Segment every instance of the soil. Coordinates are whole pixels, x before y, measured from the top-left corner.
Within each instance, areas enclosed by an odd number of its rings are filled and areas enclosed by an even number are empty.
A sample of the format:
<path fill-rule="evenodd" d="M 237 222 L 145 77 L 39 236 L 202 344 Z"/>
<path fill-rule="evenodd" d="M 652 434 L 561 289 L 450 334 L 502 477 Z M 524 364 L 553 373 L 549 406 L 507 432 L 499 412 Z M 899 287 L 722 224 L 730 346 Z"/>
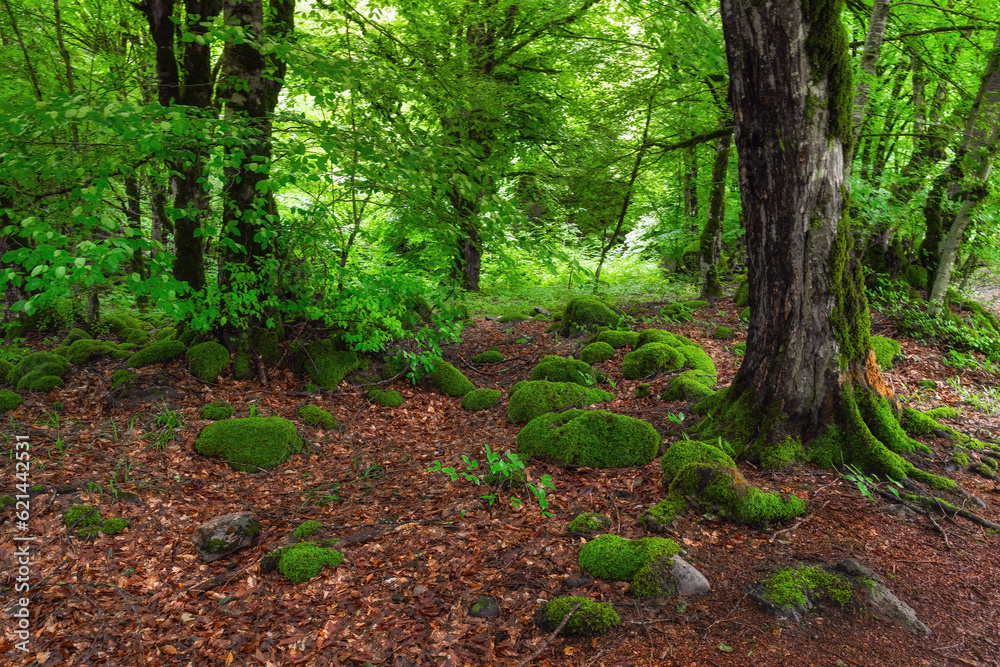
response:
<path fill-rule="evenodd" d="M 165 388 L 139 396 L 161 396 L 156 402 L 132 403 L 111 389 L 110 377 L 125 362 L 103 361 L 71 369 L 63 386 L 48 394 L 32 394 L 11 414 L 10 435 L 29 435 L 33 462 L 29 481 L 47 488 L 31 499 L 30 652 L 15 649 L 13 612 L 17 567 L 14 520 L 0 526 L 3 607 L 0 663 L 55 665 L 516 665 L 540 650 L 533 665 L 1000 665 L 1000 553 L 996 536 L 963 519 L 938 518 L 946 538 L 924 517 L 897 518 L 836 472 L 805 466 L 768 473 L 740 464 L 752 483 L 807 499 L 809 514 L 789 524 L 753 529 L 691 514 L 677 522 L 671 536 L 685 549 L 685 557 L 708 577 L 713 590 L 704 597 L 641 602 L 629 594 L 627 584 L 592 580 L 581 572 L 575 558 L 584 538 L 567 532 L 567 522 L 584 510 L 610 515 L 613 533 L 627 537 L 647 536 L 636 517 L 663 496 L 658 464 L 615 470 L 570 469 L 537 460 L 528 464 L 531 481 L 550 474 L 556 488 L 548 494 L 548 518 L 528 492 L 516 509 L 503 491 L 493 505 L 481 498 L 488 489 L 427 470 L 435 461 L 464 470 L 463 455 L 483 462 L 485 444 L 500 452 L 512 450 L 518 428 L 506 420 L 506 400 L 487 410 L 470 412 L 429 386 L 386 382 L 406 397 L 398 409 L 373 406 L 362 387 L 349 385 L 309 400 L 302 394 L 304 380 L 279 366 L 261 380 L 198 382 L 177 363 L 143 367 L 139 385 Z M 829 564 L 847 557 L 872 567 L 933 631 L 920 637 L 855 608 L 817 608 L 801 624 L 767 614 L 747 592 L 772 569 L 799 562 Z M 244 416 L 253 413 L 293 419 L 309 448 L 270 473 L 244 474 L 193 453 L 193 442 L 206 423 L 197 415 L 202 404 L 226 399 Z M 545 331 L 548 322 L 497 323 L 480 318 L 445 355 L 478 386 L 505 390 L 523 378 L 544 354 L 578 352 L 585 339 L 567 340 Z M 918 408 L 960 406 L 963 415 L 948 424 L 984 439 L 993 439 L 999 420 L 965 405 L 943 379 L 958 372 L 939 361 L 943 350 L 897 335 L 889 320 L 873 312 L 873 332 L 898 338 L 906 358 L 885 375 L 903 401 Z M 318 520 L 340 543 L 346 562 L 303 584 L 291 584 L 276 572 L 261 574 L 260 561 L 306 520 Z M 645 304 L 636 326 L 659 326 L 694 338 L 715 358 L 722 387 L 731 381 L 740 360 L 729 350 L 746 335 L 731 299 L 723 299 L 680 327 L 656 319 L 660 304 Z M 570 593 L 612 603 L 623 621 L 611 633 L 591 639 L 553 637 L 530 623 L 541 601 Z M 247 510 L 254 511 L 264 528 L 250 549 L 205 565 L 189 542 L 193 528 L 216 515 Z M 621 379 L 622 352 L 597 366 L 614 380 L 617 399 L 606 409 L 648 420 L 670 443 L 683 436 L 674 416 L 687 411 L 687 403 L 634 398 L 636 382 Z M 104 515 L 128 518 L 131 527 L 117 536 L 81 541 L 62 527 L 62 513 L 80 501 L 97 505 Z M 998 483 L 963 472 L 951 473 L 968 492 L 987 502 L 981 515 L 998 522 Z M 334 413 L 343 431 L 319 431 L 301 423 L 296 410 L 308 400 Z M 493 620 L 471 617 L 468 609 L 481 594 L 495 596 L 502 612 Z M 173 441 L 155 418 L 173 409 L 182 417 Z M 938 473 L 951 448 L 945 438 L 929 438 Z M 981 371 L 964 371 L 962 383 L 994 386 L 997 377 Z M 507 361 L 477 366 L 470 358 L 498 346 Z M 709 336 L 720 323 L 741 332 L 736 340 L 718 341 Z M 13 464 L 5 457 L 5 492 L 13 491 Z M 921 389 L 924 378 L 938 381 L 936 390 Z M 139 499 L 114 498 L 113 491 L 135 493 Z"/>

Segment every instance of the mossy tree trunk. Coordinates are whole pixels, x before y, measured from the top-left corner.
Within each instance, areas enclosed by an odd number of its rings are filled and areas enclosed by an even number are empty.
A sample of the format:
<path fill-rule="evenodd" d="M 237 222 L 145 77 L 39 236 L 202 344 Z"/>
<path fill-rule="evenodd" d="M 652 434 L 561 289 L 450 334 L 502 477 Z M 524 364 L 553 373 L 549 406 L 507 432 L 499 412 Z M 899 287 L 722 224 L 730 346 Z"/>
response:
<path fill-rule="evenodd" d="M 713 298 L 722 296 L 722 290 L 719 281 L 719 266 L 722 249 L 722 237 L 725 208 L 726 183 L 733 135 L 728 134 L 718 139 L 713 167 L 708 216 L 699 241 L 701 286 L 701 298 Z"/>
<path fill-rule="evenodd" d="M 847 52 L 847 35 L 839 19 L 843 0 L 784 0 L 766 5 L 750 0 L 722 0 L 722 15 L 730 70 L 743 209 L 746 215 L 751 317 L 746 356 L 730 388 L 710 398 L 703 407 L 710 413 L 701 429 L 725 435 L 743 456 L 772 461 L 783 457 L 775 453 L 801 441 L 838 452 L 821 457 L 828 464 L 852 461 L 866 468 L 905 477 L 913 467 L 893 450 L 906 452 L 918 445 L 905 436 L 887 401 L 893 395 L 882 378 L 870 348 L 870 321 L 860 265 L 853 256 L 844 177 L 844 157 L 852 138 L 852 65 Z"/>

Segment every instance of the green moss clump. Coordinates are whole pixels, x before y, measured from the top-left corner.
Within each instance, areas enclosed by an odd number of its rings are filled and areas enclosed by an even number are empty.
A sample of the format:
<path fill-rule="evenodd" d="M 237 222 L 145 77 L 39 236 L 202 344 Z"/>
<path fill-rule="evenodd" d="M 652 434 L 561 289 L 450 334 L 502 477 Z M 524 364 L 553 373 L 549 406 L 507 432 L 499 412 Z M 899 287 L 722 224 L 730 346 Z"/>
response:
<path fill-rule="evenodd" d="M 969 456 L 963 451 L 959 451 L 952 454 L 951 461 L 958 466 L 963 467 L 963 468 L 969 466 L 970 462 Z"/>
<path fill-rule="evenodd" d="M 645 421 L 600 410 L 570 410 L 558 414 L 548 413 L 529 422 L 517 436 L 518 453 L 529 456 L 547 456 L 565 465 L 575 465 L 602 468 L 624 467 L 649 464 L 658 452 L 661 439 L 654 427 Z"/>
<path fill-rule="evenodd" d="M 0 412 L 3 412 L 15 409 L 20 405 L 22 398 L 16 393 L 8 389 L 2 389 L 0 392 Z"/>
<path fill-rule="evenodd" d="M 68 347 L 78 340 L 85 340 L 91 338 L 84 330 L 77 328 L 72 328 L 62 341 L 62 347 Z"/>
<path fill-rule="evenodd" d="M 81 339 L 74 342 L 67 348 L 61 348 L 60 354 L 73 364 L 77 365 L 109 355 L 115 358 L 125 358 L 131 356 L 128 352 L 123 350 L 117 345 L 109 341 L 89 339 Z"/>
<path fill-rule="evenodd" d="M 802 6 L 809 28 L 804 47 L 809 57 L 815 83 L 827 78 L 827 104 L 829 115 L 827 123 L 828 138 L 838 138 L 847 148 L 853 143 L 852 124 L 852 101 L 854 93 L 853 76 L 853 65 L 850 55 L 847 33 L 840 18 L 844 0 L 803 0 Z"/>
<path fill-rule="evenodd" d="M 250 374 L 250 357 L 249 353 L 243 352 L 237 352 L 234 356 L 232 368 L 233 377 L 237 379 L 244 379 Z"/>
<path fill-rule="evenodd" d="M 748 306 L 749 296 L 749 285 L 747 281 L 741 281 L 734 296 L 734 302 L 737 307 L 744 308 Z"/>
<path fill-rule="evenodd" d="M 738 319 L 745 321 L 749 321 L 751 314 L 749 307 L 745 307 L 738 315 Z"/>
<path fill-rule="evenodd" d="M 471 411 L 483 410 L 491 407 L 500 401 L 502 394 L 501 390 L 483 388 L 481 389 L 475 389 L 469 392 L 462 397 L 461 404 L 464 409 Z"/>
<path fill-rule="evenodd" d="M 131 368 L 136 368 L 156 363 L 166 362 L 174 359 L 182 355 L 187 348 L 183 342 L 176 340 L 164 340 L 154 342 L 144 348 L 129 358 L 125 366 Z"/>
<path fill-rule="evenodd" d="M 213 421 L 218 421 L 227 419 L 235 413 L 235 408 L 225 401 L 219 400 L 205 405 L 201 408 L 200 413 L 201 418 Z"/>
<path fill-rule="evenodd" d="M 619 318 L 618 313 L 609 306 L 595 297 L 588 295 L 580 295 L 572 298 L 568 301 L 560 323 L 560 333 L 564 336 L 574 335 L 580 331 L 592 330 L 615 323 Z"/>
<path fill-rule="evenodd" d="M 298 411 L 299 416 L 308 424 L 326 430 L 335 430 L 339 429 L 339 424 L 336 418 L 329 412 L 315 405 L 307 404 L 300 407 Z"/>
<path fill-rule="evenodd" d="M 373 389 L 369 394 L 369 400 L 383 407 L 397 407 L 402 404 L 404 400 L 402 395 L 397 390 L 385 390 Z"/>
<path fill-rule="evenodd" d="M 674 520 L 687 510 L 687 501 L 681 493 L 671 493 L 652 507 L 645 510 L 639 515 L 639 523 L 652 532 L 664 533 L 669 530 Z"/>
<path fill-rule="evenodd" d="M 654 343 L 645 344 L 633 351 L 625 355 L 622 364 L 623 376 L 627 379 L 639 379 L 656 372 L 677 370 L 683 367 L 685 363 L 685 356 L 676 349 L 664 343 Z"/>
<path fill-rule="evenodd" d="M 568 530 L 573 533 L 590 534 L 605 530 L 611 526 L 611 519 L 607 516 L 603 514 L 591 512 L 585 512 L 576 516 L 568 525 Z"/>
<path fill-rule="evenodd" d="M 937 389 L 937 382 L 932 380 L 927 379 L 923 379 L 919 381 L 919 386 L 924 389 L 935 390 Z"/>
<path fill-rule="evenodd" d="M 300 344 L 293 344 L 292 349 L 296 367 L 309 374 L 314 383 L 325 389 L 335 389 L 345 377 L 360 367 L 361 362 L 356 352 L 338 350 L 335 341 L 329 338 L 321 341 L 314 342 L 304 347 Z"/>
<path fill-rule="evenodd" d="M 614 395 L 601 389 L 585 387 L 571 382 L 550 382 L 542 380 L 519 382 L 511 388 L 507 414 L 510 423 L 526 423 L 544 414 L 571 406 L 580 407 L 614 399 Z"/>
<path fill-rule="evenodd" d="M 427 375 L 428 380 L 433 384 L 438 387 L 442 394 L 454 397 L 462 397 L 475 389 L 475 385 L 453 365 L 442 360 L 436 363 L 434 372 Z"/>
<path fill-rule="evenodd" d="M 504 355 L 496 348 L 491 348 L 472 357 L 472 362 L 480 364 L 491 363 L 498 363 L 504 361 Z"/>
<path fill-rule="evenodd" d="M 315 533 L 322 528 L 322 524 L 318 521 L 310 520 L 299 525 L 295 530 L 293 534 L 297 540 L 304 540 Z"/>
<path fill-rule="evenodd" d="M 23 389 L 39 391 L 48 391 L 57 386 L 62 384 L 61 376 L 67 371 L 69 365 L 65 358 L 50 352 L 36 352 L 23 357 L 20 361 L 8 374 L 8 381 L 17 389 Z"/>
<path fill-rule="evenodd" d="M 745 356 L 746 352 L 746 343 L 744 340 L 733 345 L 732 349 L 732 353 L 737 357 L 741 357 Z"/>
<path fill-rule="evenodd" d="M 720 340 L 728 340 L 733 338 L 737 335 L 734 330 L 728 327 L 724 326 L 718 326 L 713 333 L 713 337 Z"/>
<path fill-rule="evenodd" d="M 8 381 L 8 376 L 13 369 L 15 365 L 3 359 L 0 359 L 0 385 Z"/>
<path fill-rule="evenodd" d="M 0 496 L 0 511 L 5 511 L 9 508 L 16 506 L 16 501 L 13 496 L 9 495 Z"/>
<path fill-rule="evenodd" d="M 707 386 L 699 379 L 697 371 L 688 371 L 673 378 L 661 395 L 662 400 L 668 401 L 685 400 L 699 401 L 710 396 L 715 392 Z"/>
<path fill-rule="evenodd" d="M 700 345 L 692 343 L 691 344 L 681 345 L 675 348 L 684 355 L 686 363 L 692 370 L 688 375 L 697 381 L 708 387 L 713 387 L 716 383 L 718 378 L 716 368 L 711 358 Z"/>
<path fill-rule="evenodd" d="M 881 336 L 872 336 L 870 340 L 872 347 L 876 354 L 876 359 L 880 368 L 884 370 L 889 369 L 892 365 L 895 358 L 901 354 L 901 345 L 895 340 Z"/>
<path fill-rule="evenodd" d="M 714 463 L 734 468 L 736 464 L 730 455 L 715 445 L 703 442 L 691 440 L 682 440 L 671 445 L 661 458 L 660 465 L 663 476 L 663 484 L 667 488 L 675 476 L 686 466 L 695 463 Z"/>
<path fill-rule="evenodd" d="M 303 386 L 305 391 L 311 394 L 318 394 L 320 390 L 317 384 L 308 383 Z"/>
<path fill-rule="evenodd" d="M 628 346 L 634 349 L 639 336 L 638 332 L 604 329 L 595 334 L 588 342 L 592 344 L 600 342 L 606 343 L 615 349 Z"/>
<path fill-rule="evenodd" d="M 596 342 L 587 345 L 581 353 L 581 360 L 587 364 L 591 364 L 608 360 L 614 357 L 615 352 L 613 347 L 609 344 L 604 342 Z"/>
<path fill-rule="evenodd" d="M 278 417 L 255 417 L 219 421 L 205 427 L 195 442 L 195 451 L 206 456 L 215 456 L 225 459 L 236 471 L 255 472 L 261 469 L 269 470 L 285 461 L 289 455 L 299 452 L 303 445 L 292 422 Z"/>
<path fill-rule="evenodd" d="M 565 636 L 597 636 L 607 632 L 620 624 L 620 618 L 609 603 L 594 602 L 588 598 L 573 596 L 562 596 L 545 603 L 535 618 L 537 625 L 547 631 L 554 631 L 571 610 L 580 605 L 563 628 L 561 634 Z"/>
<path fill-rule="evenodd" d="M 200 379 L 206 382 L 216 382 L 220 374 L 229 365 L 230 359 L 229 351 L 222 345 L 213 341 L 206 341 L 190 348 L 187 352 L 185 357 L 191 372 Z"/>
<path fill-rule="evenodd" d="M 100 512 L 94 506 L 88 505 L 73 505 L 64 515 L 64 525 L 68 528 L 75 526 L 78 530 L 77 534 L 80 539 L 89 539 L 97 536 L 102 519 Z"/>
<path fill-rule="evenodd" d="M 696 463 L 684 467 L 674 478 L 669 487 L 670 493 L 679 493 L 696 499 L 704 506 L 713 507 L 717 513 L 739 523 L 754 525 L 768 524 L 773 521 L 788 520 L 805 512 L 805 503 L 794 495 L 783 498 L 776 493 L 766 493 L 748 483 L 736 468 L 714 464 Z"/>
<path fill-rule="evenodd" d="M 553 382 L 571 382 L 585 386 L 591 386 L 597 381 L 603 381 L 605 377 L 596 371 L 587 363 L 572 358 L 555 355 L 545 355 L 532 371 L 530 379 L 535 381 L 546 380 Z"/>
<path fill-rule="evenodd" d="M 949 406 L 943 406 L 941 407 L 935 408 L 924 411 L 924 415 L 934 420 L 941 419 L 955 418 L 959 416 L 959 412 L 956 408 Z"/>
<path fill-rule="evenodd" d="M 106 519 L 100 524 L 100 531 L 106 535 L 111 536 L 119 534 L 129 526 L 129 522 L 125 519 L 115 517 Z"/>
<path fill-rule="evenodd" d="M 302 542 L 278 549 L 270 555 L 277 560 L 277 569 L 291 582 L 299 583 L 307 581 L 319 575 L 324 566 L 335 567 L 343 562 L 343 554 L 335 549 L 321 546 L 314 542 Z"/>
<path fill-rule="evenodd" d="M 636 386 L 635 391 L 635 397 L 638 399 L 649 398 L 652 394 L 652 389 L 650 384 L 646 383 L 641 383 Z"/>
<path fill-rule="evenodd" d="M 154 340 L 160 340 L 177 339 L 177 329 L 172 326 L 168 326 L 160 329 L 153 335 Z"/>
<path fill-rule="evenodd" d="M 276 328 L 252 327 L 249 333 L 248 340 L 251 348 L 257 352 L 265 363 L 272 364 L 278 362 L 282 356 L 282 351 L 279 344 L 284 334 L 283 329 Z"/>
<path fill-rule="evenodd" d="M 914 435 L 927 435 L 932 433 L 936 430 L 946 431 L 947 427 L 939 423 L 932 417 L 911 408 L 904 408 L 900 422 L 905 431 Z"/>
<path fill-rule="evenodd" d="M 149 336 L 140 320 L 129 314 L 123 311 L 117 311 L 104 319 L 102 323 L 123 342 L 141 345 L 149 341 Z"/>
<path fill-rule="evenodd" d="M 797 461 L 805 458 L 805 451 L 799 439 L 788 436 L 783 440 L 762 448 L 758 451 L 751 451 L 751 456 L 757 459 L 764 470 L 777 470 L 785 468 Z"/>
<path fill-rule="evenodd" d="M 650 328 L 638 332 L 633 349 L 638 349 L 649 343 L 662 343 L 672 347 L 676 347 L 690 341 L 680 336 L 661 329 Z"/>
<path fill-rule="evenodd" d="M 680 547 L 672 540 L 663 538 L 649 537 L 631 540 L 608 534 L 604 534 L 587 543 L 579 552 L 578 561 L 581 568 L 599 578 L 607 580 L 622 580 L 633 584 L 633 592 L 640 597 L 644 597 L 673 592 L 664 590 L 664 570 L 672 570 L 671 557 L 680 553 Z"/>
<path fill-rule="evenodd" d="M 761 582 L 762 597 L 777 607 L 806 607 L 808 596 L 814 593 L 822 593 L 831 601 L 841 606 L 848 604 L 853 596 L 854 586 L 848 579 L 829 572 L 820 567 L 801 564 L 779 570 Z"/>
<path fill-rule="evenodd" d="M 507 314 L 500 317 L 497 321 L 500 323 L 504 323 L 517 322 L 532 319 L 529 317 L 524 315 L 518 314 Z"/>

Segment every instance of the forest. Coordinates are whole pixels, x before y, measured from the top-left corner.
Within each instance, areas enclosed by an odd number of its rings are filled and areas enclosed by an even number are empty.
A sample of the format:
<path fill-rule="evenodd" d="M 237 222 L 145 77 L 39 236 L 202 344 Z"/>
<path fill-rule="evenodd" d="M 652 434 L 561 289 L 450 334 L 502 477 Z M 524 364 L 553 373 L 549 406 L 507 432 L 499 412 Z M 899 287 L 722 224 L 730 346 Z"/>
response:
<path fill-rule="evenodd" d="M 1000 200 L 993 171 L 1000 149 L 1000 19 L 995 0 L 641 0 L 51 0 L 0 0 L 0 287 L 4 292 L 0 355 L 0 653 L 9 664 L 68 665 L 881 665 L 991 665 L 1000 649 L 1000 510 Z"/>

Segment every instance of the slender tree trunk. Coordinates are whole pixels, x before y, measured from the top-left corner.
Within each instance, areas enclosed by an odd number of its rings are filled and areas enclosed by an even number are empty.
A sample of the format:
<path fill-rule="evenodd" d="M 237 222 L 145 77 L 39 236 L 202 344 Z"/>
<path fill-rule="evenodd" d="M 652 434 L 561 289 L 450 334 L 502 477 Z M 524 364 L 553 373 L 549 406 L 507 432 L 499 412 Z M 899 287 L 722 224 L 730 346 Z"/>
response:
<path fill-rule="evenodd" d="M 139 178 L 137 174 L 127 177 L 125 183 L 127 210 L 126 216 L 128 225 L 132 230 L 133 238 L 142 238 L 144 234 L 141 223 L 141 196 Z M 145 280 L 149 277 L 147 264 L 142 249 L 134 249 L 131 264 L 132 271 L 139 276 L 141 280 Z M 146 310 L 149 306 L 149 295 L 139 293 L 136 297 L 136 305 L 141 310 Z"/>
<path fill-rule="evenodd" d="M 43 97 L 35 69 L 32 62 L 29 52 L 18 26 L 16 17 L 10 4 L 10 0 L 2 0 L 12 26 L 11 27 L 17 40 L 23 55 L 35 96 L 38 101 L 42 101 Z"/>
<path fill-rule="evenodd" d="M 733 134 L 728 134 L 718 140 L 712 173 L 712 181 L 708 217 L 700 238 L 700 259 L 701 293 L 702 298 L 716 298 L 722 296 L 722 290 L 719 281 L 719 265 L 722 249 L 723 226 L 725 211 L 726 184 Z"/>
<path fill-rule="evenodd" d="M 685 216 L 692 232 L 697 232 L 699 228 L 698 221 L 698 170 L 696 146 L 692 144 L 684 154 L 684 166 L 683 187 Z"/>
<path fill-rule="evenodd" d="M 872 84 L 877 78 L 877 67 L 889 11 L 889 0 L 874 0 L 873 7 L 859 68 L 859 75 L 855 89 L 852 116 L 852 141 L 845 155 L 845 179 L 849 180 L 854 154 L 865 119 Z"/>

